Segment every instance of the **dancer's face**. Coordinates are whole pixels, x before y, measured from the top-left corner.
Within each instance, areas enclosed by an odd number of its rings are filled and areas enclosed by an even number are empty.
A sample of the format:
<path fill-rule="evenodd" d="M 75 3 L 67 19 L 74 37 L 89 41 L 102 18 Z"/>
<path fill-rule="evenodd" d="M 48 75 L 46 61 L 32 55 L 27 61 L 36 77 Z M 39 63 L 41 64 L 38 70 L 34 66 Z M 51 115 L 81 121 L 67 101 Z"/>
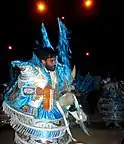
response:
<path fill-rule="evenodd" d="M 54 71 L 56 66 L 56 57 L 51 57 L 53 58 L 49 58 L 46 60 L 42 60 L 43 65 L 45 66 L 48 71 Z"/>

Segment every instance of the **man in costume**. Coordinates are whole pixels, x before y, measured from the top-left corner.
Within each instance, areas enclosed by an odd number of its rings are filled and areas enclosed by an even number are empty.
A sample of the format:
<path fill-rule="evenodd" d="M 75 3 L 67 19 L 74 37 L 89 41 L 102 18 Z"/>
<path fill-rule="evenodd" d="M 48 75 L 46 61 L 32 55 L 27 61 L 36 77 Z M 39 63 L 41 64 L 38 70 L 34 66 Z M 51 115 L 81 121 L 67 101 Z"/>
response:
<path fill-rule="evenodd" d="M 11 63 L 13 67 L 18 67 L 20 70 L 20 74 L 15 82 L 11 87 L 5 94 L 5 100 L 3 104 L 3 108 L 6 114 L 10 115 L 10 125 L 14 128 L 15 132 L 15 142 L 18 144 L 39 144 L 43 143 L 64 144 L 68 144 L 71 140 L 76 141 L 72 136 L 69 126 L 68 115 L 72 114 L 85 132 L 89 134 L 84 124 L 87 119 L 87 117 L 84 113 L 75 96 L 71 91 L 71 90 L 75 88 L 71 85 L 75 74 L 75 70 L 71 71 L 69 60 L 69 53 L 70 51 L 67 38 L 67 30 L 64 24 L 58 19 L 59 27 L 59 43 L 57 49 L 58 53 L 57 57 L 55 51 L 51 45 L 47 35 L 46 29 L 42 23 L 43 45 L 43 50 L 38 49 L 33 55 L 32 59 L 26 62 L 20 61 L 12 61 Z M 71 105 L 75 105 L 75 111 L 70 111 L 69 109 Z"/>
<path fill-rule="evenodd" d="M 50 76 L 51 80 L 50 84 L 49 81 L 46 85 L 46 86 L 51 87 L 55 89 L 57 82 L 57 78 L 55 70 L 56 64 L 56 52 L 49 48 L 45 48 L 44 50 L 38 51 L 37 50 L 36 54 L 40 60 L 43 65 L 44 65 L 46 71 Z M 43 93 L 43 88 L 37 87 L 36 91 L 37 95 L 42 95 Z"/>
<path fill-rule="evenodd" d="M 105 122 L 106 122 L 106 126 L 108 127 L 109 126 L 119 128 L 121 127 L 121 122 L 123 121 L 124 117 L 123 113 L 124 107 L 123 98 L 124 100 L 123 95 L 123 81 L 114 81 L 113 79 L 109 78 L 105 79 L 104 79 L 101 84 L 102 84 L 102 91 L 103 89 L 102 97 L 101 95 L 98 105 L 99 103 L 99 110 L 103 117 L 102 117 Z"/>

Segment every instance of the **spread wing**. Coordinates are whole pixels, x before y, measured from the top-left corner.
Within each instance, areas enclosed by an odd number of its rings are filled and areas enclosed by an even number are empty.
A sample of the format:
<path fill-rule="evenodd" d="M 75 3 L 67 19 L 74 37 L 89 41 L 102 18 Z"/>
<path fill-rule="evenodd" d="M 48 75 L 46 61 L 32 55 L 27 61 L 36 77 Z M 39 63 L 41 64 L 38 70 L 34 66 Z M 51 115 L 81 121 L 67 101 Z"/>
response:
<path fill-rule="evenodd" d="M 58 52 L 57 61 L 57 67 L 56 67 L 58 74 L 60 77 L 59 81 L 60 85 L 60 88 L 63 88 L 64 86 L 64 79 L 66 79 L 68 83 L 68 86 L 71 82 L 71 75 L 70 60 L 69 61 L 71 52 L 69 45 L 68 36 L 68 32 L 66 27 L 60 19 L 58 17 L 59 33 L 59 39 L 57 48 Z"/>
<path fill-rule="evenodd" d="M 45 47 L 49 48 L 52 48 L 54 51 L 54 49 L 50 42 L 46 29 L 43 23 L 42 24 L 41 29 L 43 40 L 42 39 L 42 44 L 43 48 L 47 48 Z"/>

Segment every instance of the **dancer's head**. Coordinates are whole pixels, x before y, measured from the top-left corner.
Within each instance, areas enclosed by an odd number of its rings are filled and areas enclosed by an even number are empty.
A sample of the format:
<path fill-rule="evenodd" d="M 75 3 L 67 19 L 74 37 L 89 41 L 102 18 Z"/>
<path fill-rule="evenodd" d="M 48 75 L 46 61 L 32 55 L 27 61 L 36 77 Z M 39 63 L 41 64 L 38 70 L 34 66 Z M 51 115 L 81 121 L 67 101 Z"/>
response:
<path fill-rule="evenodd" d="M 57 54 L 53 49 L 49 48 L 45 48 L 41 50 L 38 50 L 35 52 L 37 56 L 40 60 L 44 66 L 45 66 L 48 71 L 54 71 L 55 70 L 56 62 L 56 56 Z"/>

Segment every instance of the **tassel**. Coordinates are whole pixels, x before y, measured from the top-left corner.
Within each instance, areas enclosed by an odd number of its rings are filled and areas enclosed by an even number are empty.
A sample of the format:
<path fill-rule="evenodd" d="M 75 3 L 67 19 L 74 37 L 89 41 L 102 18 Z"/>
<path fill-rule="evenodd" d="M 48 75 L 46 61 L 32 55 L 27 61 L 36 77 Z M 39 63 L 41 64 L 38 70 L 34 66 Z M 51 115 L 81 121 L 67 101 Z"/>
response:
<path fill-rule="evenodd" d="M 74 142 L 78 141 L 74 138 L 72 136 L 71 132 L 69 128 L 68 123 L 66 119 L 65 115 L 59 103 L 59 102 L 56 101 L 57 106 L 63 116 L 65 122 L 66 128 L 67 126 L 67 131 L 70 136 Z"/>
<path fill-rule="evenodd" d="M 83 131 L 88 135 L 90 135 L 90 134 L 89 130 L 85 127 L 84 121 L 88 120 L 87 119 L 87 117 L 84 113 L 81 106 L 79 104 L 75 96 L 74 95 L 75 102 L 75 106 L 77 110 L 78 115 L 80 120 L 80 125 Z"/>

